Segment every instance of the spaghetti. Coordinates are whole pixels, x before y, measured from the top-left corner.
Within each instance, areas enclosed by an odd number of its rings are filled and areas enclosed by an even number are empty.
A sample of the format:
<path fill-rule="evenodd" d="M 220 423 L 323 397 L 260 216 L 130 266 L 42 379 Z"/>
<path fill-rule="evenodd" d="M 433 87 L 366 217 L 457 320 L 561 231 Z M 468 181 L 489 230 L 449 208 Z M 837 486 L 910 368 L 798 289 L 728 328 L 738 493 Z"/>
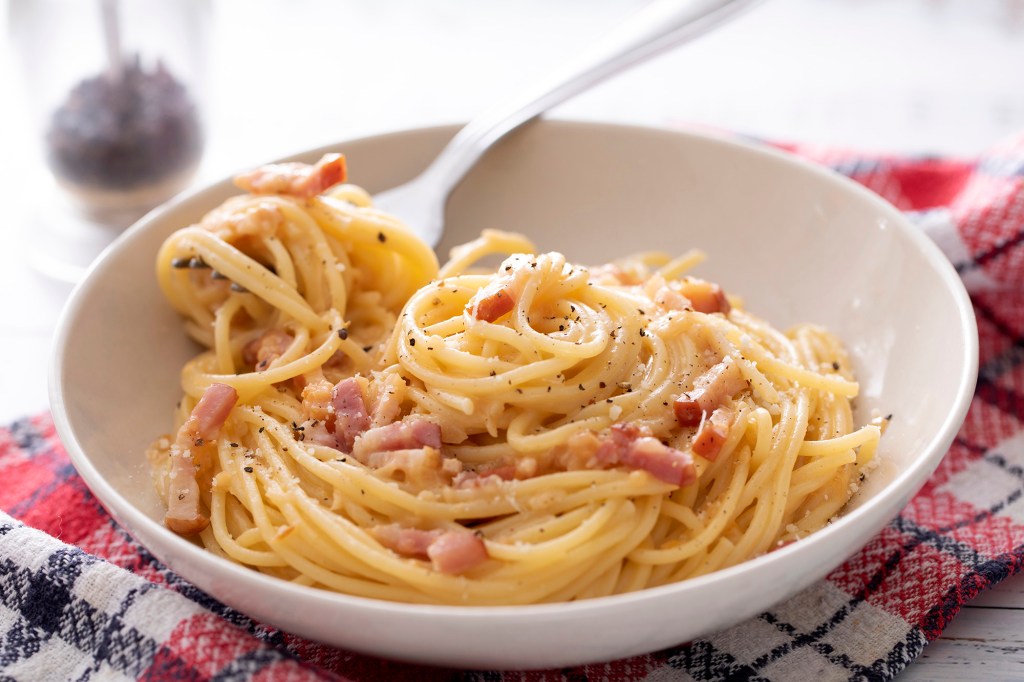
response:
<path fill-rule="evenodd" d="M 632 591 L 697 576 L 745 561 L 822 528 L 842 509 L 873 462 L 882 424 L 854 425 L 850 402 L 859 389 L 838 339 L 812 324 L 781 333 L 748 312 L 713 284 L 684 274 L 703 257 L 696 251 L 674 259 L 653 252 L 588 269 L 556 253 L 539 253 L 523 236 L 491 231 L 455 250 L 441 269 L 432 251 L 393 218 L 373 208 L 365 191 L 344 182 L 344 161 L 334 154 L 313 165 L 266 166 L 237 180 L 248 191 L 168 238 L 158 256 L 157 273 L 164 294 L 184 318 L 186 332 L 206 349 L 184 366 L 175 433 L 158 439 L 148 452 L 172 530 L 197 537 L 210 551 L 285 580 L 373 598 L 419 603 L 516 604 L 573 600 Z M 493 255 L 506 258 L 496 269 L 480 267 Z"/>

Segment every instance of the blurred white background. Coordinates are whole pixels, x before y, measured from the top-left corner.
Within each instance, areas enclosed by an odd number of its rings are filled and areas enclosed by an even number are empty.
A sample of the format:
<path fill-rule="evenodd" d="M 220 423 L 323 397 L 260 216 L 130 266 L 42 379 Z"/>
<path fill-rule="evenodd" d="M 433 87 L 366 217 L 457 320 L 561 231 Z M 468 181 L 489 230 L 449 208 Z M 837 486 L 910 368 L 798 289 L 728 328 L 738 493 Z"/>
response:
<path fill-rule="evenodd" d="M 714 34 L 641 67 L 563 106 L 557 115 L 658 124 L 706 124 L 765 136 L 905 151 L 974 153 L 1000 136 L 1024 126 L 1024 0 L 767 0 L 763 5 Z M 261 160 L 265 149 L 282 153 L 336 139 L 420 123 L 448 122 L 467 118 L 505 90 L 531 81 L 645 4 L 642 0 L 578 0 L 481 3 L 468 0 L 357 2 L 289 2 L 261 1 L 215 5 L 215 129 L 233 131 L 215 140 L 214 157 L 224 153 L 244 164 Z"/>
<path fill-rule="evenodd" d="M 916 154 L 976 155 L 1004 136 L 1024 131 L 1024 0 L 766 0 L 761 6 L 709 36 L 622 75 L 556 110 L 554 116 L 679 127 L 712 127 L 771 139 Z M 500 2 L 396 0 L 211 0 L 208 81 L 208 146 L 195 185 L 300 149 L 395 129 L 466 120 L 504 92 L 530 82 L 644 5 L 646 0 L 523 0 Z M 9 49 L 0 50 L 0 183 L 3 205 L 0 221 L 0 291 L 5 309 L 0 319 L 0 422 L 45 410 L 49 342 L 70 287 L 34 272 L 24 257 L 30 206 L 52 197 L 53 187 L 39 160 L 39 151 Z M 47 57 L 57 61 L 77 58 L 73 41 Z M 910 674 L 933 680 L 938 673 L 911 666 Z M 1021 666 L 1019 642 L 1016 657 L 991 659 Z M 12 0 L 1 0 L 5 22 Z M 995 633 L 993 615 L 981 621 Z M 1014 604 L 1024 606 L 1019 587 Z"/>

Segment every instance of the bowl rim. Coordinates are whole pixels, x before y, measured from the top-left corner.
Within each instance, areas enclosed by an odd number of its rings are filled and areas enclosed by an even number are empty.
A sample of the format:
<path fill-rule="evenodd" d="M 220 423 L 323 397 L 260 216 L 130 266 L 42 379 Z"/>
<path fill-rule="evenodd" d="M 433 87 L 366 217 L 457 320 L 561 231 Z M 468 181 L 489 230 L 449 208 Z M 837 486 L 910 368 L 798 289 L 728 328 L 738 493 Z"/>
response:
<path fill-rule="evenodd" d="M 125 530 L 163 562 L 163 552 L 153 550 L 138 537 L 158 535 L 179 553 L 187 553 L 198 570 L 227 571 L 256 588 L 282 591 L 284 597 L 317 601 L 393 615 L 486 620 L 531 619 L 556 614 L 563 617 L 653 601 L 678 592 L 707 589 L 734 576 L 802 554 L 877 512 L 878 508 L 895 507 L 882 524 L 873 523 L 872 538 L 916 493 L 938 465 L 965 419 L 977 382 L 979 342 L 973 306 L 958 274 L 942 251 L 889 202 L 852 180 L 824 166 L 748 138 L 732 137 L 713 131 L 695 131 L 643 125 L 542 118 L 540 125 L 597 132 L 612 129 L 621 133 L 672 135 L 765 157 L 838 184 L 872 206 L 912 242 L 940 278 L 956 307 L 963 346 L 963 365 L 958 377 L 955 399 L 940 428 L 919 447 L 922 455 L 905 467 L 885 487 L 857 508 L 800 541 L 709 574 L 639 591 L 569 602 L 519 605 L 451 605 L 393 602 L 289 583 L 224 559 L 177 535 L 147 515 L 104 478 L 77 439 L 67 411 L 63 383 L 65 351 L 71 341 L 70 330 L 83 304 L 99 283 L 97 274 L 114 255 L 129 246 L 139 235 L 162 222 L 167 215 L 189 206 L 202 206 L 231 185 L 232 174 L 183 193 L 146 214 L 108 246 L 75 287 L 61 313 L 54 336 L 48 381 L 51 410 L 55 428 L 75 468 L 98 500 Z M 306 149 L 271 162 L 276 163 L 316 156 L 352 144 L 369 144 L 410 134 L 455 134 L 461 125 L 448 124 L 404 129 L 350 139 Z M 850 558 L 851 552 L 834 565 Z"/>

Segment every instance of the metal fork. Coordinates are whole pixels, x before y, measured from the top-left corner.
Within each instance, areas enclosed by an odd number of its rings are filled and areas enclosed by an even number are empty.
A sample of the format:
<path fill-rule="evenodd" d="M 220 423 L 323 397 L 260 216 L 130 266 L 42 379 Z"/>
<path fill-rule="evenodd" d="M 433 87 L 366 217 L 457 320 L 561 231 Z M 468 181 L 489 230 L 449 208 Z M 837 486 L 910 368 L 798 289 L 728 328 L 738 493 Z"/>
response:
<path fill-rule="evenodd" d="M 621 71 L 640 63 L 657 54 L 702 35 L 762 0 L 655 0 L 608 35 L 533 87 L 497 104 L 481 113 L 460 130 L 427 168 L 411 181 L 375 195 L 374 202 L 377 207 L 398 217 L 430 245 L 435 246 L 440 242 L 444 229 L 446 204 L 450 193 L 487 150 L 502 137 L 544 112 Z"/>

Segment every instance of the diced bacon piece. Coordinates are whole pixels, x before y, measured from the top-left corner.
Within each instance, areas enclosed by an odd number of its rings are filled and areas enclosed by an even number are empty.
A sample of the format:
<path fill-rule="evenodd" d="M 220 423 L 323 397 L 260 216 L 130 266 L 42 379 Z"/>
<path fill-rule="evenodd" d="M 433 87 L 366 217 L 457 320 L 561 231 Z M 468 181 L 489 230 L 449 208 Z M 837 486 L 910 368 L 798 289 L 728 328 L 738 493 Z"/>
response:
<path fill-rule="evenodd" d="M 696 434 L 691 445 L 691 450 L 696 454 L 713 461 L 718 455 L 729 434 L 735 415 L 734 411 L 720 408 L 713 411 L 711 415 L 704 423 Z"/>
<path fill-rule="evenodd" d="M 278 194 L 294 196 L 300 198 L 310 198 L 318 195 L 337 184 L 345 181 L 347 175 L 345 159 L 341 154 L 326 154 L 314 165 L 295 163 L 269 164 L 240 175 L 235 178 L 235 185 L 253 194 Z"/>
<path fill-rule="evenodd" d="M 682 487 L 688 485 L 696 480 L 696 471 L 693 460 L 689 453 L 669 447 L 653 437 L 645 436 L 634 440 L 622 456 L 621 462 L 628 467 L 645 470 L 660 480 Z"/>
<path fill-rule="evenodd" d="M 238 397 L 237 391 L 231 386 L 223 383 L 213 383 L 205 390 L 203 395 L 193 409 L 188 419 L 182 426 L 182 431 L 187 433 L 189 440 L 196 444 L 196 440 L 210 441 L 217 438 L 220 430 L 237 401 Z"/>
<path fill-rule="evenodd" d="M 404 556 L 424 559 L 428 558 L 428 549 L 430 545 L 443 535 L 444 531 L 438 530 L 424 530 L 404 527 L 397 524 L 388 524 L 374 527 L 369 531 L 382 545 Z"/>
<path fill-rule="evenodd" d="M 620 461 L 622 453 L 629 444 L 631 439 L 640 435 L 639 430 L 633 424 L 613 424 L 608 433 L 600 436 L 590 431 L 582 431 L 575 434 L 568 439 L 565 450 L 556 456 L 556 460 L 565 470 L 593 469 L 616 466 Z"/>
<path fill-rule="evenodd" d="M 514 289 L 514 277 L 499 277 L 478 291 L 467 304 L 467 308 L 472 316 L 479 320 L 487 322 L 493 322 L 512 311 L 515 306 L 517 295 Z"/>
<path fill-rule="evenodd" d="M 567 468 L 605 468 L 619 466 L 644 470 L 660 480 L 679 486 L 685 486 L 696 480 L 696 473 L 690 453 L 681 451 L 664 444 L 633 423 L 616 423 L 611 426 L 607 434 L 598 436 L 590 432 L 577 433 L 568 440 L 565 461 Z"/>
<path fill-rule="evenodd" d="M 441 433 L 439 424 L 421 417 L 407 417 L 406 419 L 383 426 L 370 429 L 361 434 L 352 449 L 353 454 L 361 461 L 365 462 L 372 453 L 378 452 L 431 447 L 437 449 L 441 449 Z"/>
<path fill-rule="evenodd" d="M 427 446 L 437 448 L 441 448 L 441 433 L 439 425 L 432 421 L 425 419 L 412 418 L 400 423 L 408 425 L 412 442 L 420 446 Z"/>
<path fill-rule="evenodd" d="M 683 281 L 679 291 L 690 301 L 693 309 L 698 312 L 710 314 L 715 313 L 728 314 L 731 308 L 727 298 L 720 286 L 714 283 L 692 278 Z"/>
<path fill-rule="evenodd" d="M 172 531 L 185 535 L 197 533 L 208 527 L 208 518 L 200 509 L 200 491 L 197 476 L 200 467 L 210 455 L 208 443 L 217 438 L 223 425 L 237 401 L 238 395 L 234 388 L 226 384 L 214 383 L 209 386 L 179 430 L 175 442 L 170 449 L 170 469 L 167 476 L 167 494 L 168 510 L 165 516 L 165 523 Z"/>
<path fill-rule="evenodd" d="M 727 357 L 712 367 L 695 381 L 693 389 L 679 396 L 673 404 L 675 415 L 680 425 L 690 427 L 699 425 L 705 413 L 710 413 L 727 399 L 732 397 L 748 386 L 739 369 L 738 365 Z"/>
<path fill-rule="evenodd" d="M 176 533 L 183 535 L 190 535 L 201 532 L 209 525 L 209 519 L 199 508 L 200 492 L 197 476 L 198 470 L 194 462 L 192 449 L 183 450 L 175 445 L 170 451 L 171 465 L 168 477 L 167 504 L 168 508 L 164 520 L 167 527 Z"/>
<path fill-rule="evenodd" d="M 403 556 L 422 559 L 430 559 L 435 570 L 448 574 L 457 575 L 476 567 L 488 558 L 486 547 L 480 537 L 467 530 L 425 530 L 403 527 L 396 523 L 374 527 L 370 532 L 382 545 Z"/>
<path fill-rule="evenodd" d="M 334 413 L 334 431 L 338 449 L 346 453 L 351 453 L 358 436 L 368 429 L 370 425 L 370 421 L 365 402 L 361 385 L 357 378 L 351 377 L 339 382 L 333 389 L 331 403 Z"/>
<path fill-rule="evenodd" d="M 700 405 L 699 401 L 691 397 L 689 393 L 684 393 L 674 402 L 673 407 L 678 423 L 682 426 L 687 427 L 693 427 L 699 425 L 703 414 L 703 410 Z"/>
<path fill-rule="evenodd" d="M 621 464 L 633 441 L 645 434 L 633 423 L 615 423 L 610 428 L 608 436 L 600 440 L 599 446 L 594 455 L 594 459 L 601 464 L 612 466 Z"/>
<path fill-rule="evenodd" d="M 499 273 L 473 295 L 467 303 L 465 310 L 468 315 L 478 320 L 489 322 L 495 322 L 513 310 L 521 296 L 525 283 L 536 270 L 540 261 L 547 257 L 549 264 L 554 264 L 556 260 L 551 260 L 552 256 L 562 257 L 557 254 L 538 256 L 520 253 L 509 256 L 500 266 Z M 563 271 L 570 267 L 563 264 Z"/>
<path fill-rule="evenodd" d="M 618 452 L 621 453 L 627 449 L 631 444 L 636 439 L 646 435 L 644 431 L 634 423 L 630 422 L 624 423 L 620 422 L 614 424 L 610 427 L 609 434 Z"/>
<path fill-rule="evenodd" d="M 483 540 L 475 534 L 469 531 L 447 531 L 427 547 L 427 554 L 431 561 L 435 570 L 446 574 L 459 575 L 479 565 L 488 559 L 488 554 Z"/>
<path fill-rule="evenodd" d="M 265 371 L 271 363 L 285 353 L 295 339 L 292 335 L 283 330 L 271 329 L 245 345 L 242 353 L 243 361 L 254 366 L 255 371 Z"/>

